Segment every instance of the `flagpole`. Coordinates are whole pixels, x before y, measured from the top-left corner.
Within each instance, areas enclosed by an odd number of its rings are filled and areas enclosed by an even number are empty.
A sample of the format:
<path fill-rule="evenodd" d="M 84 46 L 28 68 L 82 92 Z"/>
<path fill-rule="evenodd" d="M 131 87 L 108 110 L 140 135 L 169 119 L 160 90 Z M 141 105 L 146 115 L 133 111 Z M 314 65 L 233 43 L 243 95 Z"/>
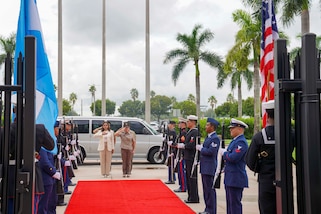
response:
<path fill-rule="evenodd" d="M 63 74 L 62 69 L 62 0 L 58 0 L 58 115 L 61 116 L 63 115 L 62 94 L 63 88 L 62 78 Z"/>

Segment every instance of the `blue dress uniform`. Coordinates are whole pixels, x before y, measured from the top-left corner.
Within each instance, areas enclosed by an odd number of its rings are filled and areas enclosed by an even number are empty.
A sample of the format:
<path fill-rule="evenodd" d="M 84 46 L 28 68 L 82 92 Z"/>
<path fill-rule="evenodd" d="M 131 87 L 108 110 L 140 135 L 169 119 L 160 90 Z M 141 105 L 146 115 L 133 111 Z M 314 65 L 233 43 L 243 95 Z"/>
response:
<path fill-rule="evenodd" d="M 227 210 L 227 214 L 242 214 L 242 206 L 241 201 L 244 187 L 248 187 L 248 179 L 245 168 L 246 166 L 245 157 L 246 151 L 247 153 L 248 146 L 247 142 L 243 134 L 242 134 L 235 137 L 230 143 L 226 151 L 222 155 L 223 160 L 225 161 L 225 165 L 224 172 L 225 174 L 224 181 L 226 193 Z M 248 126 L 241 121 L 233 119 L 232 120 L 229 128 L 238 127 L 246 128 Z"/>
<path fill-rule="evenodd" d="M 200 171 L 202 178 L 203 189 L 203 193 L 205 204 L 205 213 L 212 214 L 217 214 L 217 210 L 216 189 L 212 188 L 215 174 L 217 166 L 217 154 L 220 147 L 220 140 L 217 135 L 215 131 L 208 134 L 201 148 L 200 153 Z M 220 124 L 212 118 L 208 118 L 207 121 L 216 127 Z"/>
<path fill-rule="evenodd" d="M 51 196 L 53 189 L 55 180 L 52 176 L 56 173 L 56 170 L 54 166 L 53 154 L 44 150 L 45 149 L 40 149 L 40 153 L 39 151 L 40 156 L 39 165 L 42 171 L 42 176 L 44 187 L 45 192 L 44 195 L 42 195 L 40 199 L 39 204 L 38 214 L 43 214 L 41 213 L 47 214 L 48 212 L 48 208 L 49 204 L 56 204 L 56 197 L 53 198 L 49 196 Z"/>

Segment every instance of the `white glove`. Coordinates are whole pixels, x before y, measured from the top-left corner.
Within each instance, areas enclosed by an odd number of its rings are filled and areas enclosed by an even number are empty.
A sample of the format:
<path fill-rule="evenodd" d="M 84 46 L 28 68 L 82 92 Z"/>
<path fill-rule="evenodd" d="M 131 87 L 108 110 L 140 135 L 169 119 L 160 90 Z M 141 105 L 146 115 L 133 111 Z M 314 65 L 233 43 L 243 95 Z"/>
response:
<path fill-rule="evenodd" d="M 73 155 L 69 155 L 69 160 L 76 160 L 76 157 Z"/>
<path fill-rule="evenodd" d="M 60 180 L 61 178 L 61 174 L 58 172 L 56 172 L 52 177 L 55 179 Z"/>
<path fill-rule="evenodd" d="M 197 144 L 196 146 L 196 150 L 197 150 L 201 151 L 203 147 L 203 145 Z"/>
<path fill-rule="evenodd" d="M 170 146 L 174 143 L 171 141 L 169 141 L 167 142 L 168 146 Z"/>
<path fill-rule="evenodd" d="M 65 148 L 66 151 L 69 151 L 70 148 L 68 144 Z"/>
<path fill-rule="evenodd" d="M 77 155 L 80 155 L 81 151 L 79 150 L 75 151 L 79 154 Z"/>
<path fill-rule="evenodd" d="M 61 160 L 61 155 L 62 157 L 61 151 L 57 156 L 58 159 Z"/>
<path fill-rule="evenodd" d="M 65 161 L 65 162 L 64 166 L 69 167 L 67 166 L 71 166 L 71 165 L 70 161 Z"/>
<path fill-rule="evenodd" d="M 79 155 L 78 151 L 77 153 L 78 150 L 73 153 L 73 154 L 75 157 Z"/>
<path fill-rule="evenodd" d="M 224 148 L 220 148 L 219 151 L 223 157 L 224 154 L 227 150 Z"/>
<path fill-rule="evenodd" d="M 74 140 L 72 140 L 71 143 L 71 145 L 76 145 L 76 141 Z"/>
<path fill-rule="evenodd" d="M 177 146 L 177 148 L 185 148 L 185 144 L 183 143 L 178 143 Z"/>

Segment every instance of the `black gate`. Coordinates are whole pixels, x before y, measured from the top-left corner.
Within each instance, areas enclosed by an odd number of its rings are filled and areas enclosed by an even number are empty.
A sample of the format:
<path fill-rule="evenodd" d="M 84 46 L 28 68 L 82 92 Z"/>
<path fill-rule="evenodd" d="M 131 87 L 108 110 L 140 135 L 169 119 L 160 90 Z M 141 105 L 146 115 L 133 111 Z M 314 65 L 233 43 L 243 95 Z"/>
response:
<path fill-rule="evenodd" d="M 301 51 L 294 61 L 294 74 L 290 76 L 290 64 L 286 46 L 286 40 L 278 39 L 275 44 L 275 129 L 276 151 L 276 173 L 277 213 L 290 214 L 294 213 L 294 198 L 296 198 L 297 208 L 297 213 L 302 214 L 311 214 L 320 213 L 321 207 L 321 163 L 320 130 L 320 94 L 321 90 L 320 71 L 320 58 L 319 51 L 316 47 L 316 36 L 313 34 L 305 34 L 302 38 L 302 46 Z M 293 173 L 292 166 L 293 159 L 292 154 L 293 144 L 295 148 L 296 174 Z M 294 114 L 292 117 L 295 126 L 291 126 L 291 103 L 294 103 Z M 296 187 L 297 197 L 294 197 L 294 191 L 293 184 L 296 180 Z"/>
<path fill-rule="evenodd" d="M 33 213 L 34 191 L 34 176 L 35 126 L 35 84 L 36 56 L 35 37 L 25 37 L 25 53 L 24 58 L 21 53 L 17 62 L 17 85 L 11 85 L 12 58 L 8 55 L 5 62 L 5 84 L 0 86 L 0 121 L 4 121 L 0 132 L 1 146 L 0 171 L 1 175 L 1 213 L 8 213 L 10 208 L 15 213 Z M 15 103 L 15 119 L 12 123 L 12 103 Z M 10 130 L 13 123 L 16 127 L 16 131 L 11 133 Z M 16 99 L 12 100 L 12 92 L 16 93 Z M 3 111 L 3 119 L 1 118 Z"/>

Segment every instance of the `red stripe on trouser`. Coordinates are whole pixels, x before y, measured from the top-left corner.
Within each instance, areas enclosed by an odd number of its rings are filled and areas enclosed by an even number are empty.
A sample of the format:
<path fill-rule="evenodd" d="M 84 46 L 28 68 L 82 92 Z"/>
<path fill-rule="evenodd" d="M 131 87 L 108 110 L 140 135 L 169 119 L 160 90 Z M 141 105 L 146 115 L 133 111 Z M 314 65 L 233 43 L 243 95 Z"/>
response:
<path fill-rule="evenodd" d="M 179 168 L 181 176 L 180 175 L 181 181 L 181 191 L 186 191 L 185 188 L 185 177 L 183 167 L 183 161 L 180 161 L 179 166 Z"/>
<path fill-rule="evenodd" d="M 63 174 L 64 178 L 64 181 L 66 181 L 67 172 L 67 168 L 68 167 L 64 166 L 64 176 Z"/>

